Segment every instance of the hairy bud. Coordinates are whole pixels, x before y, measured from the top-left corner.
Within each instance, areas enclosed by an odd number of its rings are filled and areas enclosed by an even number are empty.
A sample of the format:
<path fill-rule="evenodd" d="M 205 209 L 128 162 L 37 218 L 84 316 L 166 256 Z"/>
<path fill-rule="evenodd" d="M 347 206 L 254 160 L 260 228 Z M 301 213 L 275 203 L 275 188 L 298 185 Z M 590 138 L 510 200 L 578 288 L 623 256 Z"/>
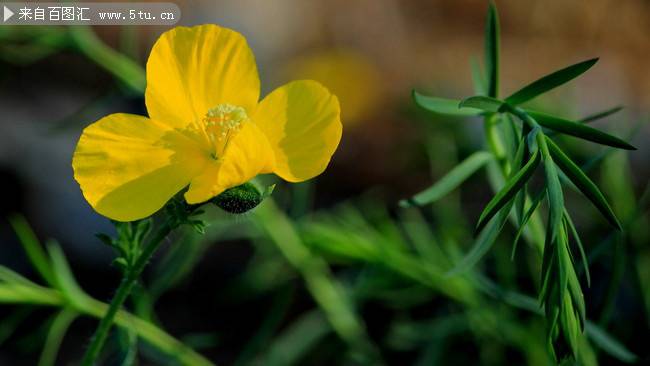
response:
<path fill-rule="evenodd" d="M 242 214 L 254 208 L 262 202 L 273 190 L 274 186 L 268 187 L 265 192 L 261 192 L 254 184 L 248 182 L 241 185 L 228 189 L 212 199 L 211 202 L 227 212 L 235 214 Z"/>

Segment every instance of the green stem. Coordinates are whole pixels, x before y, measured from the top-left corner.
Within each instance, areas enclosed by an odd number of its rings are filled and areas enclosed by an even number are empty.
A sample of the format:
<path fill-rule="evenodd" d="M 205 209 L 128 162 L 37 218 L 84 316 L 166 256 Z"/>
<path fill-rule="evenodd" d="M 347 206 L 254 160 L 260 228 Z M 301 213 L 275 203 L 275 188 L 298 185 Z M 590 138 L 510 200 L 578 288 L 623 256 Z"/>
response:
<path fill-rule="evenodd" d="M 101 319 L 107 312 L 109 305 L 90 297 L 84 296 L 82 301 L 71 302 L 59 291 L 37 285 L 33 283 L 15 285 L 10 291 L 3 291 L 0 286 L 0 304 L 21 304 L 27 306 L 43 306 L 58 307 L 64 309 L 69 309 L 83 315 Z M 209 366 L 214 364 L 160 328 L 150 322 L 123 310 L 119 310 L 114 319 L 116 325 L 135 332 L 137 336 L 182 365 L 201 366 Z M 5 296 L 11 293 L 13 297 Z"/>
<path fill-rule="evenodd" d="M 93 365 L 101 350 L 112 326 L 117 313 L 129 295 L 138 278 L 153 254 L 173 228 L 169 221 L 163 224 L 144 248 L 134 265 L 126 270 L 123 278 L 105 314 L 97 328 L 93 337 L 91 343 L 84 356 L 82 363 L 83 366 L 89 366 Z"/>
<path fill-rule="evenodd" d="M 499 165 L 504 172 L 506 172 L 510 169 L 507 162 L 505 148 L 503 142 L 498 134 L 497 125 L 499 118 L 497 114 L 493 114 L 485 118 L 484 127 L 487 142 L 490 149 L 496 159 L 499 163 Z"/>
<path fill-rule="evenodd" d="M 146 81 L 144 69 L 133 60 L 110 47 L 97 37 L 90 27 L 82 26 L 74 26 L 68 28 L 71 39 L 73 43 L 81 53 L 109 72 L 131 89 L 134 93 L 140 93 L 144 92 Z"/>

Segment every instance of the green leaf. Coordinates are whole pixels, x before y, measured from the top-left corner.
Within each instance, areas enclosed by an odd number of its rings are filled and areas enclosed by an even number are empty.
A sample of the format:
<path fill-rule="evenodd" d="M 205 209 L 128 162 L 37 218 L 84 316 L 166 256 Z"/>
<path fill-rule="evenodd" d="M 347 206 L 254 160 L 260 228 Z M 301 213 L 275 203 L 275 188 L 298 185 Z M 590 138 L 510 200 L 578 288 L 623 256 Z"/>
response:
<path fill-rule="evenodd" d="M 35 284 L 20 274 L 14 271 L 7 267 L 0 265 L 0 283 L 15 284 L 26 286 L 31 286 Z"/>
<path fill-rule="evenodd" d="M 555 163 L 550 155 L 546 142 L 545 137 L 542 133 L 538 133 L 538 143 L 542 149 L 544 161 L 544 166 L 549 205 L 549 216 L 548 225 L 547 246 L 555 241 L 556 235 L 559 231 L 562 224 L 562 216 L 564 208 L 564 199 L 557 169 Z"/>
<path fill-rule="evenodd" d="M 567 210 L 565 208 L 564 215 L 565 221 L 569 229 L 571 234 L 574 238 L 578 247 L 580 253 L 584 268 L 586 278 L 588 287 L 590 287 L 591 283 L 591 279 L 590 275 L 588 258 L 587 258 L 582 242 L 575 226 Z"/>
<path fill-rule="evenodd" d="M 526 113 L 535 119 L 542 126 L 555 131 L 580 138 L 586 140 L 605 145 L 630 150 L 636 150 L 636 148 L 623 140 L 583 124 L 561 118 L 530 110 L 526 110 Z"/>
<path fill-rule="evenodd" d="M 415 195 L 409 199 L 400 201 L 400 206 L 405 207 L 420 206 L 431 203 L 445 196 L 455 189 L 479 169 L 492 159 L 492 154 L 484 151 L 480 151 L 471 155 L 455 167 L 448 173 L 429 188 Z"/>
<path fill-rule="evenodd" d="M 619 230 L 622 230 L 621 225 L 613 211 L 604 196 L 597 187 L 585 174 L 550 138 L 546 137 L 549 150 L 555 162 L 577 188 L 587 197 L 609 222 L 613 226 Z"/>
<path fill-rule="evenodd" d="M 488 10 L 485 34 L 485 61 L 488 80 L 488 86 L 487 95 L 494 98 L 498 97 L 499 81 L 499 61 L 500 31 L 498 13 L 495 4 L 491 1 L 490 1 Z"/>
<path fill-rule="evenodd" d="M 475 56 L 470 59 L 471 75 L 475 94 L 480 95 L 487 94 L 487 82 L 484 77 L 480 63 Z"/>
<path fill-rule="evenodd" d="M 637 356 L 629 350 L 617 340 L 597 325 L 587 319 L 585 326 L 585 332 L 588 338 L 597 346 L 610 355 L 623 362 L 632 363 L 638 360 Z M 479 290 L 495 298 L 502 300 L 508 304 L 520 309 L 532 312 L 536 314 L 540 314 L 540 309 L 535 299 L 527 295 L 512 291 L 504 290 L 487 278 L 481 275 L 477 275 Z M 516 302 L 511 300 L 516 298 Z"/>
<path fill-rule="evenodd" d="M 525 229 L 526 226 L 531 217 L 539 206 L 546 192 L 545 190 L 542 190 L 532 201 L 531 205 L 523 216 L 521 220 L 520 225 L 517 231 L 515 238 L 513 242 L 513 246 L 511 254 L 511 260 L 514 259 L 515 254 L 518 242 Z"/>
<path fill-rule="evenodd" d="M 76 312 L 67 308 L 63 308 L 57 315 L 55 315 L 50 326 L 42 352 L 38 362 L 38 366 L 51 366 L 55 365 L 57 355 L 63 339 L 71 323 L 75 320 L 78 315 Z"/>
<path fill-rule="evenodd" d="M 570 66 L 545 76 L 524 87 L 511 95 L 504 101 L 511 105 L 517 105 L 526 102 L 575 78 L 585 72 L 595 64 L 598 60 L 598 58 L 594 58 Z"/>
<path fill-rule="evenodd" d="M 24 217 L 24 216 L 18 214 L 14 214 L 9 217 L 9 221 L 21 244 L 28 258 L 32 265 L 43 279 L 50 285 L 54 285 L 55 281 L 50 262 L 38 239 Z"/>
<path fill-rule="evenodd" d="M 64 297 L 70 302 L 78 304 L 89 301 L 89 297 L 80 287 L 74 277 L 62 249 L 56 241 L 52 240 L 47 243 L 47 248 L 51 258 L 56 282 L 56 288 L 60 290 Z"/>
<path fill-rule="evenodd" d="M 546 236 L 545 245 L 543 250 L 543 254 L 541 272 L 541 287 L 538 295 L 540 302 L 544 301 L 550 293 L 551 273 L 554 267 L 554 263 L 556 256 L 556 252 L 549 243 L 549 238 L 551 234 L 551 230 L 549 228 L 546 232 Z"/>
<path fill-rule="evenodd" d="M 426 96 L 420 94 L 413 90 L 412 93 L 412 98 L 417 105 L 425 110 L 436 113 L 441 114 L 460 117 L 464 117 L 480 115 L 482 111 L 478 109 L 467 108 L 459 109 L 460 101 L 456 100 Z"/>
<path fill-rule="evenodd" d="M 589 123 L 600 119 L 605 118 L 618 112 L 622 110 L 624 106 L 617 106 L 603 111 L 592 114 L 579 120 L 578 122 L 583 123 Z"/>
<path fill-rule="evenodd" d="M 461 101 L 458 106 L 460 109 L 470 108 L 473 110 L 480 110 L 493 113 L 500 112 L 502 107 L 505 105 L 504 102 L 495 98 L 484 96 L 472 96 Z"/>
<path fill-rule="evenodd" d="M 271 366 L 290 365 L 295 365 L 300 364 L 302 360 L 308 352 L 318 345 L 332 330 L 321 312 L 313 310 L 301 316 L 275 337 L 272 342 L 268 345 L 268 351 L 258 359 L 258 363 Z"/>
<path fill-rule="evenodd" d="M 485 225 L 506 203 L 511 201 L 514 196 L 524 185 L 531 177 L 540 161 L 540 154 L 536 150 L 527 163 L 512 177 L 508 180 L 504 186 L 487 205 L 481 214 L 476 228 L 476 232 L 480 232 Z"/>
<path fill-rule="evenodd" d="M 559 285 L 559 301 L 563 301 L 568 288 L 569 278 L 569 273 L 573 268 L 568 250 L 568 238 L 562 221 L 558 229 L 556 237 L 557 239 L 554 244 L 557 255 L 556 259 L 558 260 L 557 267 L 558 281 L 555 285 Z"/>
<path fill-rule="evenodd" d="M 513 155 L 513 160 L 509 177 L 513 176 L 516 172 L 520 170 L 524 160 L 524 155 L 528 156 L 527 155 L 525 139 L 522 138 L 518 143 L 515 151 Z M 524 184 L 524 188 L 520 190 L 517 194 L 515 198 L 515 213 L 517 221 L 520 225 L 524 215 L 524 207 L 527 194 L 526 193 L 526 187 Z M 506 120 L 511 124 L 513 123 L 509 115 Z"/>
<path fill-rule="evenodd" d="M 579 348 L 578 341 L 581 333 L 581 329 L 578 323 L 575 312 L 571 303 L 571 299 L 568 295 L 562 296 L 562 305 L 560 309 L 560 323 L 564 339 L 568 344 L 574 359 L 578 359 Z"/>
<path fill-rule="evenodd" d="M 447 277 L 451 277 L 468 271 L 484 256 L 494 243 L 498 235 L 501 231 L 507 220 L 514 201 L 508 201 L 497 216 L 495 220 L 490 221 L 485 228 L 476 239 L 471 250 L 446 274 Z"/>
<path fill-rule="evenodd" d="M 630 363 L 635 363 L 639 358 L 618 341 L 596 325 L 590 322 L 586 322 L 585 331 L 589 339 L 596 345 L 611 356 L 623 362 Z"/>
<path fill-rule="evenodd" d="M 571 262 L 568 268 L 568 283 L 570 295 L 572 299 L 573 303 L 577 308 L 577 311 L 580 318 L 579 330 L 581 333 L 584 329 L 584 325 L 586 321 L 586 306 L 583 293 L 574 268 Z M 567 251 L 569 250 L 567 246 Z"/>

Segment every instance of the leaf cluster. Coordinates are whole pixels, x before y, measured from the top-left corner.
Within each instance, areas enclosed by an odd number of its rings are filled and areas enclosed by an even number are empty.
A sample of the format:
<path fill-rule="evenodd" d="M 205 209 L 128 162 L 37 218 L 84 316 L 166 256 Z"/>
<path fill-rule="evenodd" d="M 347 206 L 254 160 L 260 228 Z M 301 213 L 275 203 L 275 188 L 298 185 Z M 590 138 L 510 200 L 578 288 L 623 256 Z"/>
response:
<path fill-rule="evenodd" d="M 584 332 L 586 316 L 585 302 L 575 266 L 572 241 L 580 254 L 588 284 L 590 280 L 585 251 L 575 226 L 566 207 L 561 181 L 566 180 L 579 190 L 598 210 L 611 226 L 621 231 L 621 224 L 600 189 L 552 138 L 558 135 L 566 135 L 618 149 L 636 150 L 629 142 L 586 125 L 586 123 L 609 116 L 621 109 L 616 107 L 576 121 L 528 109 L 521 105 L 576 78 L 596 64 L 596 58 L 577 63 L 539 78 L 503 99 L 499 98 L 499 23 L 496 7 L 490 3 L 486 24 L 485 65 L 487 84 L 483 93 L 460 101 L 428 96 L 413 92 L 414 101 L 419 107 L 432 112 L 460 117 L 479 116 L 483 118 L 491 151 L 475 153 L 432 187 L 403 202 L 403 206 L 432 203 L 457 186 L 470 175 L 493 160 L 499 164 L 505 182 L 481 213 L 476 226 L 477 239 L 473 248 L 449 273 L 453 275 L 466 272 L 488 251 L 511 215 L 515 218 L 517 229 L 512 252 L 514 257 L 517 243 L 545 200 L 548 210 L 544 239 L 539 241 L 542 254 L 541 285 L 539 292 L 540 304 L 546 315 L 549 352 L 558 360 L 568 356 L 577 359 L 580 349 L 580 338 Z M 545 183 L 537 192 L 533 192 L 529 184 L 536 171 L 542 169 Z M 502 152 L 493 147 L 503 144 L 503 140 L 509 140 Z M 494 126 L 501 126 L 500 134 Z M 476 82 L 480 91 L 482 83 Z M 503 138 L 505 129 L 509 136 Z"/>

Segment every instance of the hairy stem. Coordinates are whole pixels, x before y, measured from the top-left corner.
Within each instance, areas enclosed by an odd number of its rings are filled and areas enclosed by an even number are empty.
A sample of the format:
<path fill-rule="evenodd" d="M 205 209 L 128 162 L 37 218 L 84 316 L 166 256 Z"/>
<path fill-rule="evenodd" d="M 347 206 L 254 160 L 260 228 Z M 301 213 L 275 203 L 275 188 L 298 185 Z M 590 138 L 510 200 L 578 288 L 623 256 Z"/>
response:
<path fill-rule="evenodd" d="M 91 343 L 84 356 L 82 363 L 83 366 L 91 366 L 97 358 L 104 344 L 115 319 L 116 314 L 130 294 L 133 287 L 153 254 L 173 228 L 170 222 L 165 222 L 158 230 L 139 255 L 134 265 L 126 269 L 124 276 L 105 314 L 99 324 L 92 338 Z"/>

